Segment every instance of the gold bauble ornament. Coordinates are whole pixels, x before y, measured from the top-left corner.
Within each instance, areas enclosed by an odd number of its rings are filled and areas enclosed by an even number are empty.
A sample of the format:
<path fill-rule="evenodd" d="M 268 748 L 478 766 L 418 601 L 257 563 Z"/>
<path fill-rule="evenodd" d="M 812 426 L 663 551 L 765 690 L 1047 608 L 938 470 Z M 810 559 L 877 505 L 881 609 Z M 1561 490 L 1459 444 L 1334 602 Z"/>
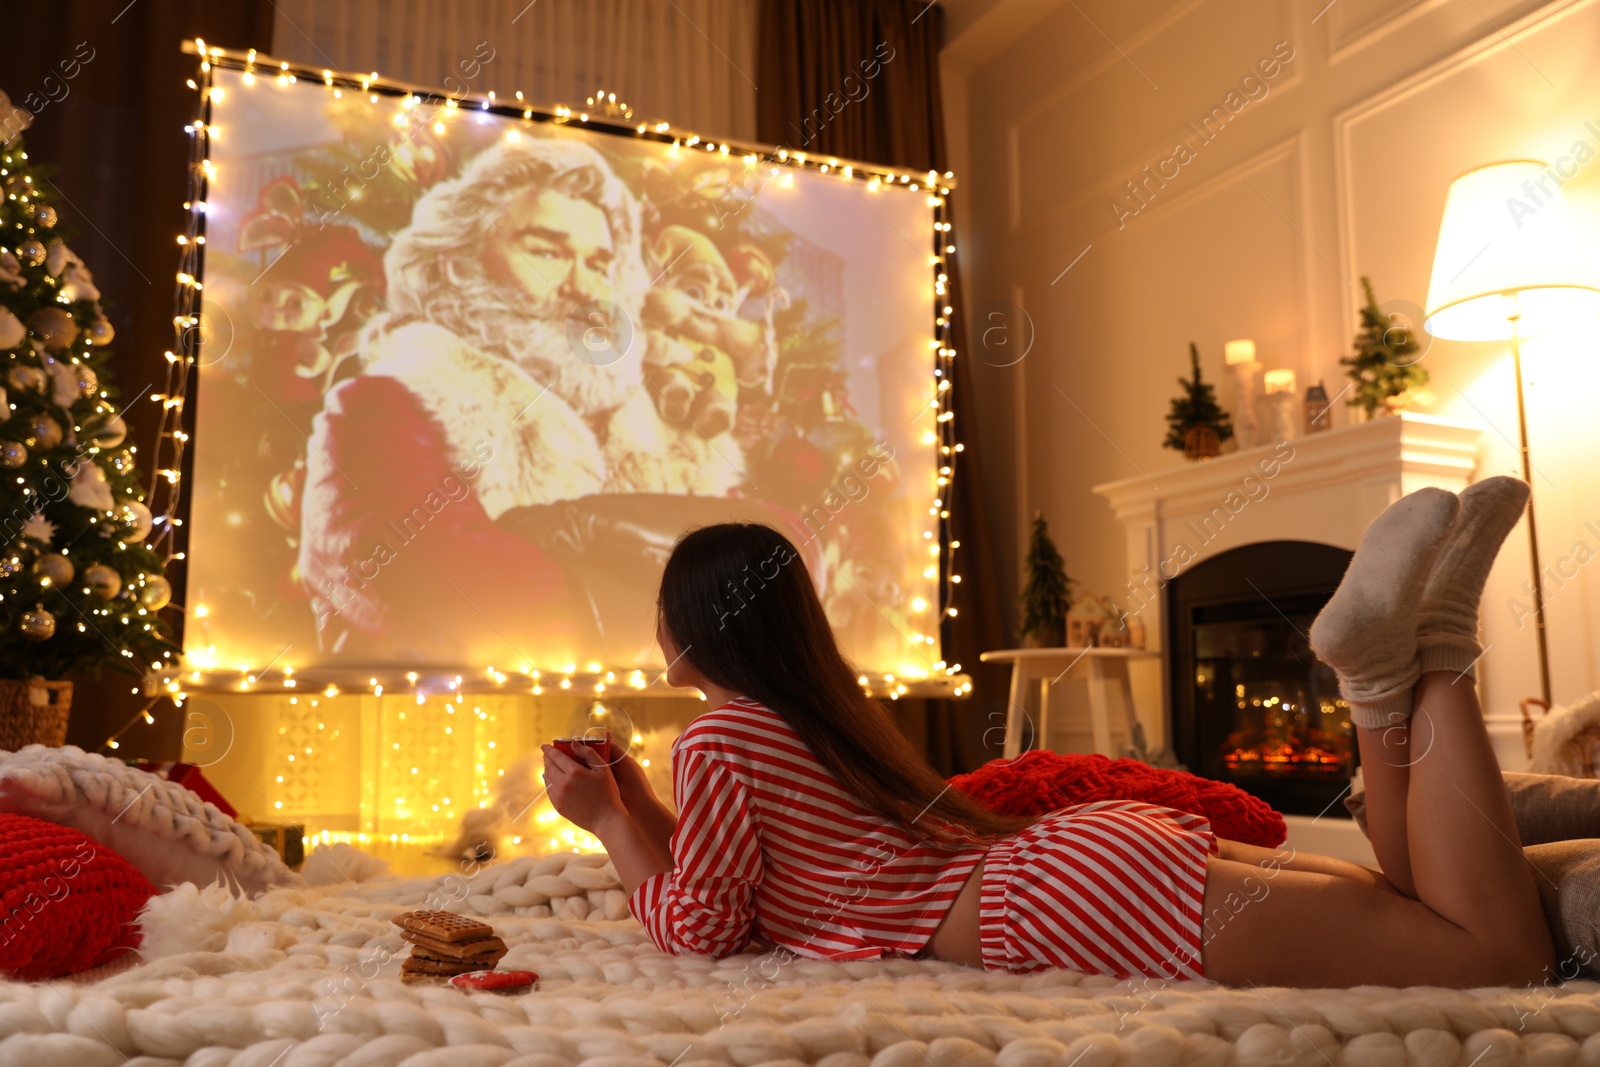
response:
<path fill-rule="evenodd" d="M 49 450 L 59 445 L 63 437 L 62 427 L 51 416 L 41 414 L 31 419 L 29 436 L 25 439 L 27 445 L 37 450 Z"/>
<path fill-rule="evenodd" d="M 52 637 L 56 629 L 56 621 L 54 616 L 39 604 L 33 609 L 24 613 L 21 620 L 20 627 L 23 636 L 31 641 L 42 642 Z"/>
<path fill-rule="evenodd" d="M 7 376 L 7 383 L 10 388 L 23 392 L 40 392 L 48 385 L 48 377 L 42 369 L 28 364 L 18 364 L 10 369 Z"/>
<path fill-rule="evenodd" d="M 150 611 L 159 611 L 171 602 L 172 588 L 169 582 L 161 575 L 150 575 L 145 577 L 144 582 L 138 593 L 138 598 L 141 605 Z"/>
<path fill-rule="evenodd" d="M 74 379 L 79 392 L 82 397 L 92 397 L 99 387 L 97 373 L 90 367 L 80 364 L 75 366 L 75 375 Z"/>
<path fill-rule="evenodd" d="M 96 317 L 86 329 L 87 342 L 93 345 L 105 345 L 111 343 L 114 337 L 114 330 L 111 323 L 105 317 Z"/>
<path fill-rule="evenodd" d="M 79 328 L 65 309 L 54 306 L 47 306 L 37 309 L 28 320 L 29 330 L 49 351 L 59 353 L 67 351 L 78 338 Z"/>
<path fill-rule="evenodd" d="M 44 244 L 36 238 L 27 238 L 18 244 L 15 250 L 18 257 L 29 266 L 36 266 L 44 261 L 46 254 L 46 249 Z"/>
<path fill-rule="evenodd" d="M 94 597 L 102 601 L 109 601 L 115 598 L 121 590 L 122 579 L 119 573 L 108 565 L 96 563 L 85 570 L 84 579 Z"/>
<path fill-rule="evenodd" d="M 153 529 L 153 517 L 148 507 L 140 501 L 130 500 L 123 505 L 122 520 L 132 525 L 121 536 L 121 540 L 128 543 L 135 543 L 143 541 Z"/>
<path fill-rule="evenodd" d="M 0 445 L 0 467 L 15 469 L 25 464 L 28 458 L 28 451 L 22 443 L 13 441 L 2 441 Z"/>
<path fill-rule="evenodd" d="M 54 227 L 58 220 L 57 211 L 51 206 L 42 204 L 37 206 L 32 218 L 38 227 L 48 229 Z"/>
<path fill-rule="evenodd" d="M 57 587 L 63 587 L 72 581 L 75 571 L 73 563 L 65 555 L 58 553 L 47 553 L 39 556 L 33 566 L 33 571 L 43 579 L 48 579 L 51 584 Z"/>

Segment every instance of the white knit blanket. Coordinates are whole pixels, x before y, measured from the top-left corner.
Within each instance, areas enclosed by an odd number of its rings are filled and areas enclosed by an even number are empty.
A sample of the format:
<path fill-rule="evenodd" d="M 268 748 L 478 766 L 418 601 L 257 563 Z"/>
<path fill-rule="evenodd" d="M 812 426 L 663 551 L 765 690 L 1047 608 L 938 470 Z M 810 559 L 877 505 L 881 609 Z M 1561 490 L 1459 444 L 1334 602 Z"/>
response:
<path fill-rule="evenodd" d="M 373 874 L 382 864 L 337 845 L 307 870 L 308 887 L 279 888 L 252 900 L 187 886 L 155 899 L 146 917 L 146 963 L 90 983 L 0 984 L 0 1065 L 7 1067 L 223 1067 L 487 1067 L 504 1064 L 595 1067 L 822 1064 L 826 1067 L 1104 1067 L 1108 1065 L 1443 1065 L 1600 1064 L 1600 984 L 1470 991 L 1364 988 L 1345 991 L 1233 990 L 1202 983 L 1148 985 L 1056 972 L 1022 976 L 913 960 L 832 963 L 750 953 L 722 960 L 661 955 L 629 916 L 612 867 L 604 856 L 567 854 L 509 861 L 459 876 L 410 880 Z M 416 906 L 441 906 L 486 917 L 511 947 L 500 967 L 532 970 L 541 976 L 539 989 L 516 997 L 401 984 L 396 976 L 405 948 L 386 919 Z"/>

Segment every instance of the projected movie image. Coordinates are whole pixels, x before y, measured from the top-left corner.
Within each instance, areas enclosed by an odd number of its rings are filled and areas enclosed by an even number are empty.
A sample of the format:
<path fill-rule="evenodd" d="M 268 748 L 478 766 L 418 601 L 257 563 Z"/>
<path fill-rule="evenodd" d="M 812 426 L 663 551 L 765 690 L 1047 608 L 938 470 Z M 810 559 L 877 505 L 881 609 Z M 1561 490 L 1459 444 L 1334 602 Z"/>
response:
<path fill-rule="evenodd" d="M 368 95 L 218 70 L 214 98 L 190 542 L 186 660 L 198 670 L 271 674 L 284 669 L 578 671 L 660 667 L 653 597 L 672 542 L 688 528 L 727 520 L 765 522 L 796 543 L 849 658 L 864 672 L 926 677 L 937 659 L 938 569 L 930 237 L 933 214 L 927 194 L 757 163 L 732 153 L 505 117 L 428 98 Z M 730 626 L 764 582 L 756 573 L 721 594 Z"/>

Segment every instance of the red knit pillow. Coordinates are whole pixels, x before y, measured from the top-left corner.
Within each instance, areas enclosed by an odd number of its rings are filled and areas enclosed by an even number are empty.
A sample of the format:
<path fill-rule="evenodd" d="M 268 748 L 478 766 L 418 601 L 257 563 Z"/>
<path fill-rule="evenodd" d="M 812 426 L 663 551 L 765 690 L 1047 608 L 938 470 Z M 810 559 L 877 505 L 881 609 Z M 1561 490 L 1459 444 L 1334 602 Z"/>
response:
<path fill-rule="evenodd" d="M 1106 800 L 1138 800 L 1209 818 L 1212 830 L 1220 837 L 1266 847 L 1278 847 L 1287 836 L 1283 817 L 1265 802 L 1235 786 L 1184 772 L 1159 768 L 1130 758 L 1111 759 L 1100 754 L 1064 754 L 1032 749 L 1015 758 L 992 760 L 973 772 L 948 779 L 951 785 L 993 810 L 1010 815 L 1040 815 L 1069 805 Z"/>
<path fill-rule="evenodd" d="M 74 829 L 28 816 L 0 813 L 0 972 L 18 980 L 38 980 L 59 977 L 100 966 L 138 946 L 141 938 L 136 916 L 156 890 L 144 876 L 121 856 Z"/>

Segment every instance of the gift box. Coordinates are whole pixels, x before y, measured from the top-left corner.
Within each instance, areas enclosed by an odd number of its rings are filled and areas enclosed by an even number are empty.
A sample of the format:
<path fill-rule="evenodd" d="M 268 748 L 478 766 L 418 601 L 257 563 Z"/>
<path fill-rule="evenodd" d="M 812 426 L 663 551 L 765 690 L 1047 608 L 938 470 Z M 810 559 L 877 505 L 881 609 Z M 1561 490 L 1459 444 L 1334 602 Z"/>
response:
<path fill-rule="evenodd" d="M 203 800 L 211 803 L 230 818 L 238 818 L 238 812 L 205 777 L 199 766 L 181 762 L 162 762 L 143 760 L 133 760 L 131 765 L 183 786 L 193 792 Z"/>

